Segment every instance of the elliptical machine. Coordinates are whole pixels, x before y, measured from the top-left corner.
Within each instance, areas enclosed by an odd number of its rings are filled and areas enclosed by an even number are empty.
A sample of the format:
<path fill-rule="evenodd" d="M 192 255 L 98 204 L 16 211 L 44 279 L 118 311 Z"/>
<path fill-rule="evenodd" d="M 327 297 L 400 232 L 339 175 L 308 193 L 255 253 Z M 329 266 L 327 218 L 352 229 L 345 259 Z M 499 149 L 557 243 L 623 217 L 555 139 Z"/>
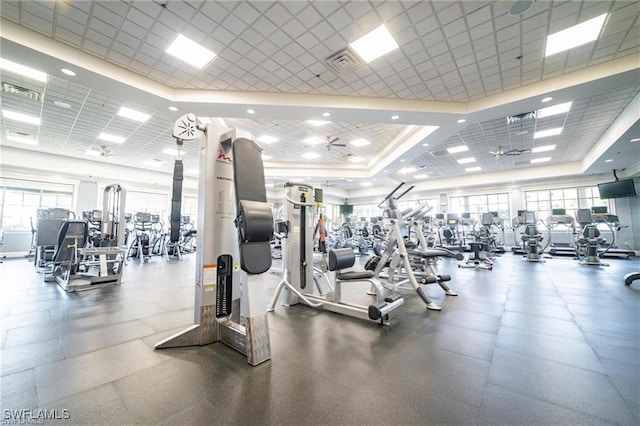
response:
<path fill-rule="evenodd" d="M 593 221 L 592 215 L 590 209 L 578 209 L 576 212 L 576 221 L 580 227 L 576 237 L 576 258 L 581 265 L 602 266 L 609 266 L 609 264 L 601 262 L 598 249 L 606 241 L 600 236 L 600 231 L 597 226 Z"/>
<path fill-rule="evenodd" d="M 523 246 L 523 250 L 525 253 L 524 260 L 530 262 L 546 262 L 542 257 L 545 248 L 542 244 L 544 237 L 539 231 L 537 224 L 538 222 L 536 213 L 531 211 L 525 211 L 523 215 L 525 228 L 521 236 Z"/>

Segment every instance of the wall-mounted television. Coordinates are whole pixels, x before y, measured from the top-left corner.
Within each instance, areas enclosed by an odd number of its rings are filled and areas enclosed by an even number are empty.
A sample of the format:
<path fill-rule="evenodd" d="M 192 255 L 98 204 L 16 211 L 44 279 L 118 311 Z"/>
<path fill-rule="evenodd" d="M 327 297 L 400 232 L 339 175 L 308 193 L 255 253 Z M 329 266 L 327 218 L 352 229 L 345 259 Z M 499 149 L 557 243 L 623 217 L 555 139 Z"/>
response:
<path fill-rule="evenodd" d="M 353 207 L 355 206 L 346 204 L 344 205 L 340 205 L 339 209 L 339 213 L 342 215 L 349 215 L 353 214 Z"/>
<path fill-rule="evenodd" d="M 616 181 L 598 184 L 599 195 L 601 199 L 606 199 L 628 197 L 632 197 L 636 196 L 636 193 L 633 180 L 631 179 L 627 179 L 625 180 L 618 180 Z"/>

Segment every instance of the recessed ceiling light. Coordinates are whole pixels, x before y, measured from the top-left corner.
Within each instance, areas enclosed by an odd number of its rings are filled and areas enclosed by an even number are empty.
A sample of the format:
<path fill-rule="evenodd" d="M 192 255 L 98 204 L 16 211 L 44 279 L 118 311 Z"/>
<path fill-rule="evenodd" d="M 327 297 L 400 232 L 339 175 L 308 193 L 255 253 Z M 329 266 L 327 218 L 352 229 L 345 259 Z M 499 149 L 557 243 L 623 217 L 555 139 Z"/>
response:
<path fill-rule="evenodd" d="M 31 135 L 26 133 L 18 132 L 9 132 L 8 136 L 7 134 L 7 138 L 10 142 L 11 141 L 34 146 L 38 144 L 38 141 Z"/>
<path fill-rule="evenodd" d="M 468 147 L 465 145 L 455 147 L 447 148 L 447 151 L 452 154 L 457 153 L 468 151 Z"/>
<path fill-rule="evenodd" d="M 268 160 L 272 159 L 272 157 L 266 154 L 262 154 L 262 160 Z"/>
<path fill-rule="evenodd" d="M 98 137 L 98 139 L 119 144 L 124 142 L 127 139 L 124 137 L 118 136 L 104 133 L 100 133 Z"/>
<path fill-rule="evenodd" d="M 21 76 L 42 82 L 46 82 L 48 77 L 46 73 L 42 72 L 26 66 L 7 60 L 3 58 L 0 58 L 0 69 L 21 75 Z"/>
<path fill-rule="evenodd" d="M 543 158 L 538 158 L 530 160 L 530 163 L 533 164 L 539 163 L 548 162 L 551 160 L 551 157 L 541 157 Z"/>
<path fill-rule="evenodd" d="M 166 53 L 176 57 L 194 67 L 201 69 L 210 62 L 216 55 L 215 53 L 179 33 L 178 35 L 166 50 Z"/>
<path fill-rule="evenodd" d="M 321 155 L 317 153 L 312 152 L 308 152 L 304 154 L 301 156 L 307 159 L 313 159 L 321 157 Z"/>
<path fill-rule="evenodd" d="M 251 109 L 248 109 L 247 112 L 249 114 L 255 114 L 255 110 Z"/>
<path fill-rule="evenodd" d="M 365 158 L 358 156 L 351 156 L 349 159 L 349 161 L 356 163 L 362 162 L 365 161 Z"/>
<path fill-rule="evenodd" d="M 552 99 L 553 101 L 553 97 L 549 96 L 550 97 L 546 97 L 541 100 L 542 103 L 546 103 L 551 101 Z"/>
<path fill-rule="evenodd" d="M 263 135 L 257 138 L 256 137 L 256 141 L 266 144 L 271 144 L 277 141 L 279 139 L 269 135 Z"/>
<path fill-rule="evenodd" d="M 608 162 L 613 162 L 613 159 L 608 159 L 603 162 L 610 163 Z"/>
<path fill-rule="evenodd" d="M 456 161 L 460 164 L 466 164 L 475 162 L 477 160 L 473 157 L 469 157 L 467 158 L 463 158 Z"/>
<path fill-rule="evenodd" d="M 403 162 L 407 161 L 405 160 L 407 159 L 401 159 L 398 161 Z"/>
<path fill-rule="evenodd" d="M 372 182 L 366 181 L 365 182 L 361 182 L 360 185 L 363 186 L 372 186 L 373 184 Z"/>
<path fill-rule="evenodd" d="M 554 128 L 546 130 L 534 132 L 534 139 L 558 135 L 562 133 L 563 128 L 561 127 L 559 128 Z"/>
<path fill-rule="evenodd" d="M 413 167 L 404 167 L 406 168 L 401 168 L 398 172 L 401 174 L 407 174 L 412 173 L 417 171 L 417 168 Z"/>
<path fill-rule="evenodd" d="M 143 162 L 144 165 L 152 167 L 159 167 L 163 165 L 164 163 L 163 161 L 156 159 L 150 159 L 152 160 L 147 160 Z"/>
<path fill-rule="evenodd" d="M 101 152 L 97 150 L 92 149 L 88 149 L 86 152 L 86 155 L 92 157 L 97 157 L 101 155 Z"/>
<path fill-rule="evenodd" d="M 545 51 L 545 57 L 588 43 L 597 39 L 608 14 L 606 13 L 592 19 L 555 33 L 548 36 Z"/>
<path fill-rule="evenodd" d="M 385 173 L 389 173 L 389 170 L 384 170 Z"/>
<path fill-rule="evenodd" d="M 40 125 L 40 118 L 38 117 L 7 110 L 2 110 L 4 118 L 29 124 Z"/>
<path fill-rule="evenodd" d="M 429 146 L 429 144 L 427 143 L 423 143 L 422 146 L 425 147 Z"/>
<path fill-rule="evenodd" d="M 428 175 L 424 174 L 419 174 L 414 176 L 415 179 L 423 179 L 428 178 Z"/>
<path fill-rule="evenodd" d="M 480 171 L 481 169 L 481 167 L 475 166 L 477 167 L 473 167 L 465 168 L 466 173 L 467 172 L 471 172 Z"/>
<path fill-rule="evenodd" d="M 174 112 L 178 111 L 178 108 L 174 106 L 169 106 L 168 108 L 169 110 Z"/>
<path fill-rule="evenodd" d="M 398 48 L 399 46 L 385 25 L 383 24 L 350 44 L 351 48 L 366 62 L 368 63 L 385 54 Z"/>
<path fill-rule="evenodd" d="M 633 138 L 635 139 L 631 139 L 630 142 L 636 142 L 640 141 L 640 138 Z"/>
<path fill-rule="evenodd" d="M 395 115 L 391 116 L 392 121 L 393 120 L 395 120 L 399 119 L 399 115 Z"/>
<path fill-rule="evenodd" d="M 174 156 L 184 156 L 184 154 L 182 151 L 178 151 L 178 149 L 174 148 L 167 148 L 162 151 L 163 154 Z"/>
<path fill-rule="evenodd" d="M 55 102 L 54 100 L 54 105 L 58 106 L 58 107 L 66 109 L 70 109 L 71 107 L 72 106 L 68 103 L 60 100 L 56 100 Z"/>
<path fill-rule="evenodd" d="M 147 114 L 122 106 L 116 115 L 126 118 L 140 122 L 144 122 L 148 120 L 151 116 Z"/>
<path fill-rule="evenodd" d="M 312 125 L 317 127 L 325 125 L 331 122 L 332 121 L 318 120 L 306 120 L 306 122 Z"/>
<path fill-rule="evenodd" d="M 357 139 L 353 140 L 349 143 L 357 147 L 365 146 L 370 144 L 370 141 L 369 141 L 365 139 Z"/>
<path fill-rule="evenodd" d="M 546 117 L 564 113 L 568 112 L 571 108 L 573 102 L 565 102 L 567 103 L 558 104 L 553 106 L 542 108 L 537 110 L 536 117 L 538 119 L 544 118 Z"/>
<path fill-rule="evenodd" d="M 460 119 L 456 121 L 458 122 L 456 123 L 461 123 L 459 124 L 466 122 L 466 119 Z"/>
<path fill-rule="evenodd" d="M 517 17 L 523 15 L 533 7 L 535 0 L 517 0 L 511 7 L 508 14 L 513 17 Z"/>
<path fill-rule="evenodd" d="M 550 151 L 554 150 L 556 147 L 555 143 L 554 145 L 549 145 L 534 147 L 531 152 L 534 153 L 536 153 Z"/>
<path fill-rule="evenodd" d="M 73 71 L 69 69 L 65 68 L 61 68 L 60 71 L 66 75 L 71 76 L 76 76 L 76 73 Z"/>
<path fill-rule="evenodd" d="M 329 112 L 326 112 L 322 113 L 322 116 L 325 117 L 329 117 L 330 115 L 330 113 Z"/>

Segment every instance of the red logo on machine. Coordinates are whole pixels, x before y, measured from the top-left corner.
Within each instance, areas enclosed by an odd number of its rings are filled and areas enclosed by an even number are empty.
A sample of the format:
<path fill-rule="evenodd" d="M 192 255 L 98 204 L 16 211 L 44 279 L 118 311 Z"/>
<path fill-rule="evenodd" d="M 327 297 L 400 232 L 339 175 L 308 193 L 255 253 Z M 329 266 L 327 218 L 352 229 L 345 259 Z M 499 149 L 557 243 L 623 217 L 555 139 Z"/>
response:
<path fill-rule="evenodd" d="M 223 161 L 225 162 L 232 163 L 232 159 L 229 157 L 225 155 L 223 151 L 219 149 L 218 151 L 218 155 L 217 160 Z"/>

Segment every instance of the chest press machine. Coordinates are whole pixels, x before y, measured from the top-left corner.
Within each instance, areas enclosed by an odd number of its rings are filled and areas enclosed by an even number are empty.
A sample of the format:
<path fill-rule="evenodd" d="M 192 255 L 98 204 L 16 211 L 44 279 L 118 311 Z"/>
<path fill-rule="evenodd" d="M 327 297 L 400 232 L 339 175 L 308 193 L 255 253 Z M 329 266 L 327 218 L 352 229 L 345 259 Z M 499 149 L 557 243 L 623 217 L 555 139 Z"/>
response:
<path fill-rule="evenodd" d="M 362 319 L 384 322 L 392 312 L 405 302 L 399 295 L 390 294 L 373 275 L 372 271 L 354 271 L 342 272 L 342 269 L 351 268 L 355 262 L 355 254 L 352 248 L 332 249 L 328 251 L 328 276 L 320 269 L 313 266 L 313 244 L 314 210 L 322 201 L 322 190 L 304 184 L 289 183 L 285 184 L 284 220 L 279 222 L 278 232 L 282 242 L 283 277 L 275 291 L 268 310 L 273 312 L 281 294 L 283 304 L 287 306 L 302 303 L 310 307 L 329 311 Z M 375 303 L 365 306 L 344 301 L 342 295 L 342 285 L 355 282 L 367 282 L 376 289 Z"/>
<path fill-rule="evenodd" d="M 272 210 L 267 203 L 261 150 L 248 133 L 235 129 L 229 130 L 220 123 L 214 121 L 202 126 L 194 114 L 186 114 L 176 121 L 172 135 L 180 141 L 200 140 L 200 172 L 198 195 L 198 231 L 197 235 L 194 325 L 156 344 L 157 349 L 174 347 L 204 345 L 221 342 L 246 355 L 248 363 L 255 366 L 270 359 L 270 344 L 264 285 L 249 277 L 266 272 L 271 266 L 270 242 L 273 232 Z"/>

